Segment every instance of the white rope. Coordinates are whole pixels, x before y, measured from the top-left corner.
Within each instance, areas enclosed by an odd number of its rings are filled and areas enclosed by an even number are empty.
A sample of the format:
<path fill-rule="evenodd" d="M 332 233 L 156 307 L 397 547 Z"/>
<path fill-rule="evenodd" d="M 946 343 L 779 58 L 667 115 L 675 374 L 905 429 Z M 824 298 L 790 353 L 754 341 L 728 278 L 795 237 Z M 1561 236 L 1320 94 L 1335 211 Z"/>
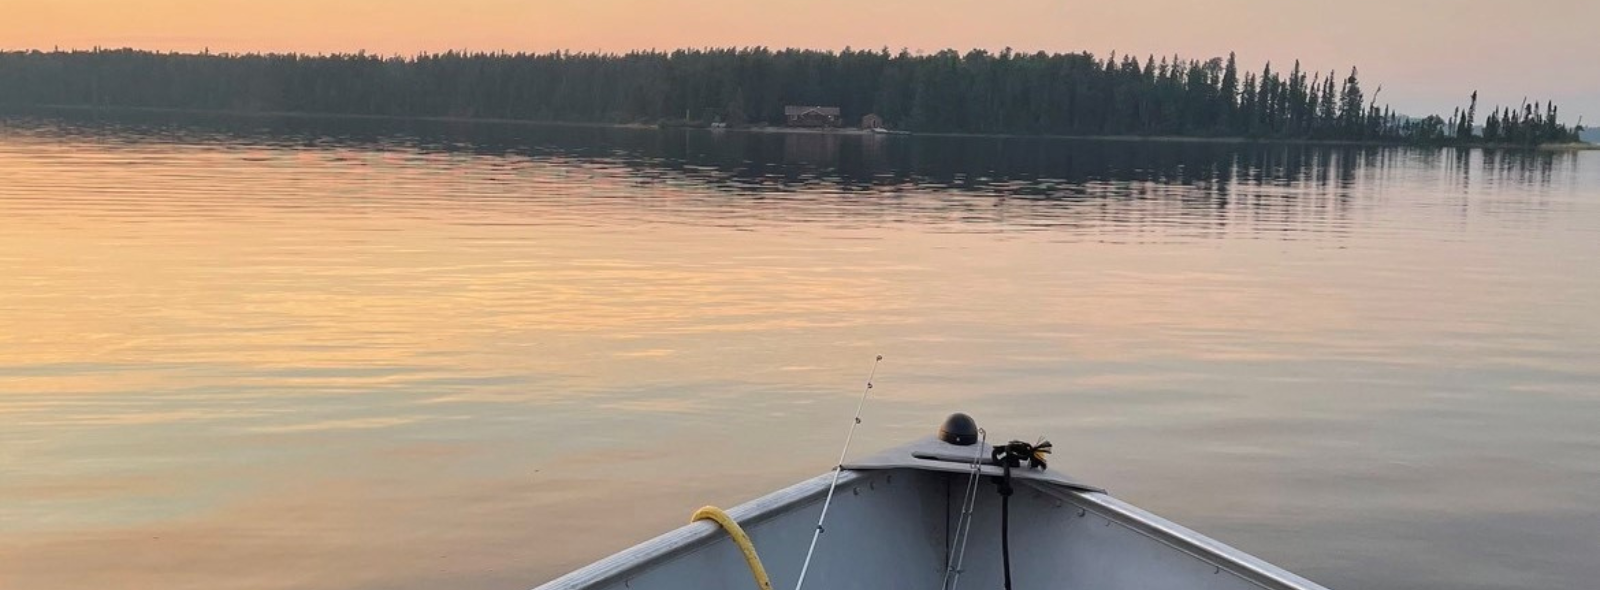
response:
<path fill-rule="evenodd" d="M 883 359 L 883 355 L 877 355 L 863 391 L 845 442 L 833 475 L 832 482 L 829 487 L 821 513 L 794 590 L 801 590 L 819 539 L 823 531 L 823 524 L 827 515 L 835 489 L 842 473 L 843 464 L 856 428 L 861 422 L 861 413 L 868 394 L 873 387 L 872 383 L 879 363 Z"/>
<path fill-rule="evenodd" d="M 955 590 L 962 572 L 967 541 L 970 534 L 983 453 L 987 448 L 985 430 L 979 429 L 980 440 L 978 442 L 962 502 L 962 512 L 958 519 L 956 529 L 952 538 L 952 544 L 947 560 L 945 579 L 941 586 L 942 590 Z"/>

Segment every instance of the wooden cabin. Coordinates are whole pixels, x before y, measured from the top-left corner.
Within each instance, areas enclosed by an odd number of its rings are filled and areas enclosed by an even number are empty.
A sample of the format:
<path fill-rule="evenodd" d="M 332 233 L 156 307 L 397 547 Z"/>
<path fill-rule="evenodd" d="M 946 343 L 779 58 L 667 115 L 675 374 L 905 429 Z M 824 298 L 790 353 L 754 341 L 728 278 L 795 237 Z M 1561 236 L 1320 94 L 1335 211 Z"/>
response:
<path fill-rule="evenodd" d="M 839 107 L 816 106 L 792 106 L 785 106 L 786 125 L 792 127 L 839 127 L 843 121 Z"/>
<path fill-rule="evenodd" d="M 885 129 L 886 126 L 882 117 L 876 114 L 867 114 L 862 117 L 860 127 L 863 129 Z"/>

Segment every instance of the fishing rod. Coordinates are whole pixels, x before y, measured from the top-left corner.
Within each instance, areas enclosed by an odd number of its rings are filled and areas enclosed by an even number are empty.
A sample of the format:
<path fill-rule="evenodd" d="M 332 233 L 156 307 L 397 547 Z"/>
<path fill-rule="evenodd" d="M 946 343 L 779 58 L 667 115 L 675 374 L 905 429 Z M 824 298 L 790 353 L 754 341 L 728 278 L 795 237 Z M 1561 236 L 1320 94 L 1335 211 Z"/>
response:
<path fill-rule="evenodd" d="M 795 586 L 795 590 L 801 590 L 819 539 L 824 530 L 823 526 L 836 488 L 843 470 L 843 463 L 847 455 L 850 444 L 857 426 L 861 424 L 861 413 L 868 395 L 872 389 L 876 371 L 883 358 L 881 354 L 876 356 L 859 401 L 854 418 L 849 430 L 824 501 L 823 507 Z"/>
<path fill-rule="evenodd" d="M 947 564 L 944 580 L 941 585 L 941 590 L 955 590 L 959 583 L 960 576 L 963 572 L 964 561 L 977 495 L 976 495 L 983 458 L 988 447 L 986 441 L 986 431 L 979 427 L 978 432 L 979 438 L 970 467 L 970 472 L 962 502 L 962 511 L 957 523 L 950 550 L 947 556 Z"/>

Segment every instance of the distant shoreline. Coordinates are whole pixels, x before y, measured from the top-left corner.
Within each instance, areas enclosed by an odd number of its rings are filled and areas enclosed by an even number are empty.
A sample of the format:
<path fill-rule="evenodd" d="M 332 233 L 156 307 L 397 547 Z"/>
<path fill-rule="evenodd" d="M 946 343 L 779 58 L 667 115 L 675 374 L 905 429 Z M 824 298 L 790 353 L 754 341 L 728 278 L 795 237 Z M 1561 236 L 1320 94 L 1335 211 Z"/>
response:
<path fill-rule="evenodd" d="M 1537 144 L 1533 145 L 1497 143 L 1438 144 L 1365 140 L 1182 136 L 1017 134 L 960 132 L 899 132 L 884 134 L 858 128 L 813 128 L 772 126 L 768 125 L 714 128 L 701 125 L 678 124 L 617 123 L 454 116 L 420 116 L 279 111 L 214 110 L 155 107 L 64 105 L 0 105 L 0 114 L 23 114 L 27 111 L 90 113 L 133 113 L 258 118 L 401 121 L 437 123 L 505 125 L 644 130 L 689 130 L 710 132 L 873 137 L 921 137 L 1007 139 L 1024 139 L 1180 143 L 1299 145 L 1364 147 L 1469 148 L 1509 150 L 1577 151 L 1600 150 L 1600 143 Z"/>

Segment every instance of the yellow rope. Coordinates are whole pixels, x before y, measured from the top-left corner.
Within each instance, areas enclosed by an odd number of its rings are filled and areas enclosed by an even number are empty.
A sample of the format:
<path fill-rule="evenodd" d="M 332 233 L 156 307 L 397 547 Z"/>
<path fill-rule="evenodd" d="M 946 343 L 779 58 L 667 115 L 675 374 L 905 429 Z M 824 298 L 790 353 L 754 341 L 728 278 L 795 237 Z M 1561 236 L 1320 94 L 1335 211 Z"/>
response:
<path fill-rule="evenodd" d="M 761 590 L 772 590 L 771 583 L 750 539 L 740 525 L 720 509 L 712 506 L 705 506 L 696 511 L 691 518 L 691 522 L 703 520 L 712 520 L 719 524 L 726 531 L 741 550 L 755 580 Z"/>

